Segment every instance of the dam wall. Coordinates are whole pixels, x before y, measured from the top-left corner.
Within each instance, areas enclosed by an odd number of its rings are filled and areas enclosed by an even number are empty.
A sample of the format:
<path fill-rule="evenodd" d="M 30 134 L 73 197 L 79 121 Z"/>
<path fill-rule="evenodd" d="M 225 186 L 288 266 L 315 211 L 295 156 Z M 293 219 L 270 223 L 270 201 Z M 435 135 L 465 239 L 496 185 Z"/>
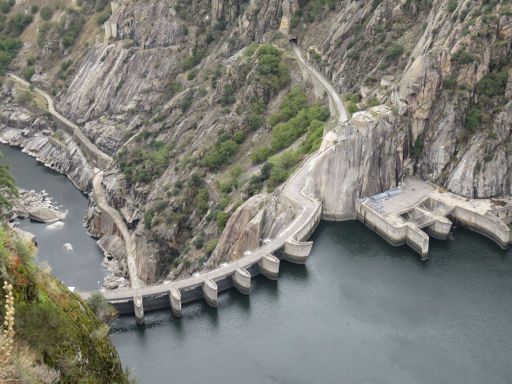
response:
<path fill-rule="evenodd" d="M 498 244 L 501 248 L 506 249 L 512 242 L 512 231 L 509 226 L 503 223 L 498 217 L 488 214 L 482 215 L 464 208 L 462 207 L 456 207 L 453 212 L 452 215 L 459 223 L 471 230 L 481 234 L 489 238 Z"/>

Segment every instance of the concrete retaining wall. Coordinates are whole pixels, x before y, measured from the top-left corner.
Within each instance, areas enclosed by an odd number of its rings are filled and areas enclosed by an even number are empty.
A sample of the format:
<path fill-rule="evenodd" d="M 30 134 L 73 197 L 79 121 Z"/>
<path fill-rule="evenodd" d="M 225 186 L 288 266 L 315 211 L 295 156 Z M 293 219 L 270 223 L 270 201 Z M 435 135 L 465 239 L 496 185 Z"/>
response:
<path fill-rule="evenodd" d="M 509 227 L 505 225 L 496 217 L 489 215 L 481 215 L 475 212 L 470 211 L 464 208 L 456 207 L 453 212 L 452 215 L 458 222 L 472 230 L 485 236 L 496 242 L 499 246 L 505 249 L 512 243 L 512 232 Z"/>
<path fill-rule="evenodd" d="M 402 226 L 393 226 L 372 210 L 358 201 L 356 204 L 357 219 L 373 230 L 392 245 L 397 246 L 406 244 L 412 248 L 422 256 L 422 259 L 427 257 L 428 251 L 429 239 L 425 232 L 404 223 Z"/>
<path fill-rule="evenodd" d="M 306 241 L 312 234 L 314 232 L 320 221 L 322 216 L 322 204 L 318 201 L 318 205 L 314 213 L 309 221 L 305 222 L 303 226 L 298 230 L 294 237 L 298 241 Z"/>

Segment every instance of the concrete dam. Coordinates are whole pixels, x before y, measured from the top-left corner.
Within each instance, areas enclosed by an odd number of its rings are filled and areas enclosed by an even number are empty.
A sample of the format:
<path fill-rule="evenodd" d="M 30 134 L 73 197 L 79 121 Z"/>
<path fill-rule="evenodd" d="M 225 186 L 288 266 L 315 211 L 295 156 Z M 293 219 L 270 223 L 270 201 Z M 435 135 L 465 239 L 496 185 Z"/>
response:
<path fill-rule="evenodd" d="M 429 235 L 438 238 L 446 238 L 451 229 L 453 220 L 491 238 L 504 248 L 512 243 L 510 224 L 512 220 L 512 199 L 471 201 L 441 190 L 430 184 L 415 178 L 405 179 L 401 186 L 364 199 L 359 199 L 362 172 L 367 172 L 367 179 L 380 179 L 367 170 L 368 154 L 377 148 L 383 157 L 393 159 L 396 148 L 388 142 L 378 141 L 387 136 L 378 129 L 385 129 L 385 122 L 393 118 L 391 108 L 379 106 L 354 114 L 348 126 L 346 112 L 339 96 L 327 80 L 307 62 L 296 45 L 292 43 L 292 50 L 304 74 L 312 80 L 315 89 L 328 94 L 331 119 L 327 124 L 320 150 L 308 157 L 280 189 L 281 197 L 295 208 L 295 218 L 273 238 L 266 240 L 256 249 L 245 252 L 241 258 L 212 270 L 177 281 L 164 281 L 158 285 L 145 286 L 138 276 L 133 241 L 126 224 L 117 210 L 108 204 L 102 184 L 103 170 L 112 159 L 102 152 L 81 132 L 80 128 L 54 110 L 52 98 L 40 89 L 34 89 L 47 99 L 49 111 L 60 124 L 66 126 L 90 160 L 98 169 L 92 182 L 92 195 L 96 204 L 96 225 L 104 229 L 103 233 L 115 233 L 124 241 L 131 287 L 102 292 L 106 299 L 123 314 L 134 314 L 138 324 L 144 323 L 144 312 L 170 307 L 174 316 L 181 317 L 183 304 L 203 298 L 212 308 L 217 306 L 219 293 L 233 287 L 245 294 L 250 294 L 252 277 L 261 274 L 270 279 L 277 279 L 281 260 L 303 265 L 308 258 L 313 244 L 308 240 L 322 219 L 335 221 L 358 219 L 395 246 L 407 244 L 426 259 L 428 252 Z M 380 184 L 373 184 L 369 181 L 366 190 L 382 191 Z M 12 74 L 13 79 L 27 85 L 28 83 Z M 392 164 L 383 164 L 383 169 L 392 168 Z M 390 177 L 387 184 L 399 183 Z M 84 292 L 81 296 L 88 299 L 90 293 Z"/>

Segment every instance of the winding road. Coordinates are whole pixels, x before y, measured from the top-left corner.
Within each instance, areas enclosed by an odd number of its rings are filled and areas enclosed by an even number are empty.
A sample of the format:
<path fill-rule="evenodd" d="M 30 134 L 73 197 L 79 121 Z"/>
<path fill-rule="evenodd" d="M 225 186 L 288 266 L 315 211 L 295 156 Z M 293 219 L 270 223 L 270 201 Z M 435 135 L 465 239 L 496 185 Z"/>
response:
<path fill-rule="evenodd" d="M 167 295 L 173 287 L 181 291 L 187 291 L 203 285 L 206 280 L 218 281 L 232 275 L 239 266 L 246 269 L 259 262 L 266 255 L 274 253 L 283 248 L 286 242 L 291 241 L 301 242 L 307 239 L 315 229 L 321 217 L 322 205 L 321 201 L 305 193 L 304 187 L 311 172 L 314 172 L 316 163 L 335 147 L 331 146 L 308 157 L 281 188 L 281 196 L 295 206 L 298 212 L 294 220 L 281 232 L 273 239 L 254 250 L 248 252 L 242 258 L 213 270 L 175 281 L 165 281 L 160 284 L 143 287 L 138 278 L 132 239 L 124 221 L 118 211 L 107 203 L 102 183 L 103 171 L 97 172 L 93 179 L 93 191 L 97 205 L 103 212 L 109 216 L 117 227 L 125 243 L 131 288 L 123 288 L 116 290 L 104 292 L 106 299 L 112 303 L 133 301 L 135 297 L 147 297 Z M 313 67 L 307 62 L 296 45 L 292 43 L 292 49 L 300 65 L 325 89 L 329 96 L 329 106 L 331 113 L 331 120 L 336 126 L 347 120 L 347 114 L 339 96 L 327 80 Z M 101 151 L 83 134 L 78 126 L 70 121 L 55 110 L 53 99 L 45 92 L 37 88 L 33 88 L 47 100 L 50 113 L 73 130 L 75 136 L 81 144 L 108 164 L 112 159 Z M 26 86 L 31 86 L 28 82 L 13 74 L 8 75 Z M 88 293 L 82 293 L 82 297 L 88 297 Z"/>
<path fill-rule="evenodd" d="M 233 262 L 225 264 L 217 269 L 175 281 L 166 281 L 160 284 L 142 287 L 138 290 L 130 289 L 122 289 L 105 292 L 105 296 L 110 302 L 129 301 L 138 293 L 144 297 L 167 295 L 172 288 L 184 291 L 190 290 L 202 285 L 209 279 L 216 281 L 223 279 L 233 274 L 238 267 L 246 269 L 259 262 L 265 255 L 274 253 L 282 248 L 288 240 L 302 241 L 306 240 L 314 230 L 320 219 L 322 205 L 321 201 L 305 193 L 304 188 L 310 173 L 314 171 L 315 166 L 322 157 L 326 155 L 335 148 L 331 146 L 323 151 L 319 151 L 313 154 L 307 159 L 301 165 L 282 187 L 280 194 L 300 211 L 293 221 L 285 229 L 269 242 L 256 249 L 249 252 L 241 258 Z M 338 125 L 347 120 L 347 114 L 338 94 L 326 79 L 314 68 L 307 62 L 296 45 L 292 43 L 292 48 L 299 62 L 328 93 L 331 113 L 334 124 Z"/>
<path fill-rule="evenodd" d="M 294 53 L 301 67 L 310 73 L 317 82 L 319 84 L 326 90 L 329 96 L 329 109 L 331 114 L 335 119 L 335 123 L 338 125 L 344 122 L 348 119 L 348 116 L 340 97 L 336 91 L 326 78 L 313 67 L 304 57 L 301 52 L 299 48 L 295 43 L 291 42 L 291 46 Z"/>
<path fill-rule="evenodd" d="M 33 87 L 33 90 L 43 97 L 44 97 L 48 105 L 48 112 L 51 114 L 61 122 L 72 130 L 72 134 L 86 155 L 91 155 L 93 161 L 95 166 L 102 169 L 107 167 L 112 162 L 112 158 L 97 148 L 95 144 L 90 141 L 83 133 L 79 127 L 61 114 L 55 109 L 53 98 L 43 90 L 37 87 Z M 12 73 L 8 73 L 7 75 L 19 83 L 29 88 L 32 86 L 29 82 Z"/>

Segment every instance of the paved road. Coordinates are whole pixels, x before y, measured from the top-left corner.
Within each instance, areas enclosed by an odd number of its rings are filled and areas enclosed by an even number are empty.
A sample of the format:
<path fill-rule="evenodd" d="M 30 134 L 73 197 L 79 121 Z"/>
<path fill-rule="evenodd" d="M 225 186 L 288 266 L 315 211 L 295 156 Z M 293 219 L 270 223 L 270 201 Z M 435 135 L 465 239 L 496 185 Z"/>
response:
<path fill-rule="evenodd" d="M 131 288 L 104 292 L 105 297 L 110 301 L 119 301 L 130 300 L 137 294 L 144 296 L 154 296 L 168 293 L 171 288 L 186 290 L 202 285 L 206 279 L 219 280 L 233 274 L 237 267 L 248 268 L 261 260 L 263 256 L 273 253 L 282 248 L 287 240 L 294 239 L 301 242 L 305 228 L 313 222 L 317 222 L 321 214 L 321 201 L 306 194 L 303 190 L 310 173 L 314 172 L 316 163 L 324 157 L 335 147 L 330 147 L 323 151 L 314 153 L 298 168 L 281 189 L 281 196 L 295 206 L 298 212 L 294 220 L 272 240 L 234 262 L 226 264 L 214 270 L 192 276 L 186 279 L 149 286 L 142 286 L 137 276 L 136 266 L 131 237 L 122 218 L 117 210 L 109 206 L 106 200 L 102 184 L 103 171 L 98 172 L 93 179 L 93 190 L 99 208 L 111 217 L 122 235 L 126 247 L 128 266 L 131 283 Z M 331 115 L 336 125 L 347 119 L 347 114 L 337 93 L 325 78 L 305 60 L 297 46 L 292 43 L 292 48 L 300 63 L 319 83 L 328 92 Z M 56 111 L 53 105 L 53 99 L 42 90 L 35 88 L 36 91 L 46 98 L 51 113 L 76 131 L 76 137 L 84 139 L 83 143 L 88 146 L 106 156 L 100 151 L 83 135 L 78 127 Z M 31 84 L 13 74 L 8 75 L 27 86 Z M 87 292 L 82 295 L 87 297 Z"/>
<path fill-rule="evenodd" d="M 299 48 L 296 44 L 292 42 L 291 45 L 294 53 L 297 58 L 300 65 L 309 72 L 318 83 L 328 92 L 329 98 L 329 106 L 331 115 L 335 117 L 337 121 L 337 124 L 340 124 L 348 119 L 348 115 L 338 94 L 326 78 L 311 65 L 304 57 L 301 52 Z"/>
<path fill-rule="evenodd" d="M 317 152 L 310 156 L 295 172 L 284 185 L 281 190 L 281 196 L 297 208 L 298 213 L 292 223 L 288 226 L 272 240 L 234 262 L 226 264 L 214 270 L 180 280 L 140 288 L 137 292 L 144 296 L 155 296 L 168 293 L 171 288 L 186 290 L 202 285 L 206 279 L 219 280 L 233 274 L 237 267 L 247 268 L 259 262 L 264 255 L 273 253 L 282 248 L 287 240 L 294 238 L 309 224 L 317 219 L 321 213 L 321 201 L 305 194 L 303 190 L 310 173 L 314 172 L 316 164 L 335 147 L 332 146 L 321 152 Z M 347 119 L 347 115 L 339 96 L 327 80 L 306 61 L 297 46 L 291 45 L 301 65 L 315 77 L 328 93 L 330 101 L 332 118 L 337 125 Z M 105 292 L 105 297 L 111 301 L 117 301 L 130 300 L 136 292 L 132 289 L 122 289 L 118 290 Z"/>
<path fill-rule="evenodd" d="M 59 113 L 55 108 L 53 98 L 40 88 L 34 87 L 34 91 L 41 95 L 46 99 L 48 106 L 48 111 L 59 120 L 73 130 L 73 134 L 79 145 L 87 150 L 85 154 L 87 155 L 91 152 L 96 157 L 95 164 L 98 168 L 103 168 L 111 162 L 112 158 L 97 148 L 83 133 L 77 125 Z M 27 87 L 32 86 L 29 82 L 12 73 L 6 74 L 13 79 Z M 100 161 L 96 161 L 97 158 Z"/>
<path fill-rule="evenodd" d="M 103 212 L 109 216 L 114 223 L 121 235 L 125 244 L 126 253 L 129 276 L 132 289 L 136 290 L 142 285 L 138 277 L 133 241 L 125 222 L 117 210 L 110 206 L 106 201 L 104 189 L 102 184 L 103 176 L 103 171 L 98 171 L 93 178 L 93 192 L 97 206 Z"/>

